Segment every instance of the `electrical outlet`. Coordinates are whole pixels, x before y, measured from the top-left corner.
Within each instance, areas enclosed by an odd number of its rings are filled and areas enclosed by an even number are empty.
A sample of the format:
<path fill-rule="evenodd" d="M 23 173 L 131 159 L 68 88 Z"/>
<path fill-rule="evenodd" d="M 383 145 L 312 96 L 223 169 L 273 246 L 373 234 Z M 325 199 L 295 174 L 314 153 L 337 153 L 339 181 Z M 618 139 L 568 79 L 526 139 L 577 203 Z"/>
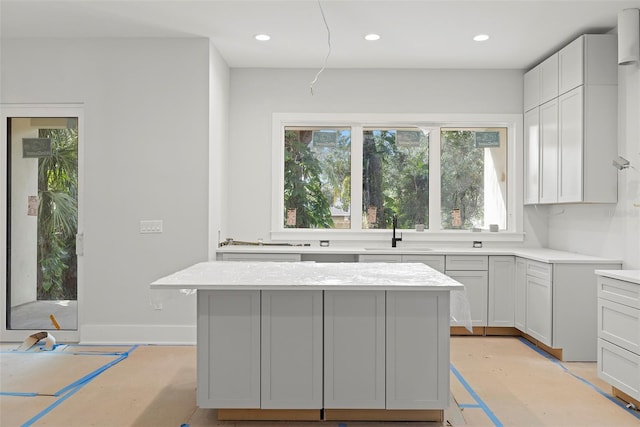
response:
<path fill-rule="evenodd" d="M 145 234 L 150 233 L 163 233 L 163 220 L 140 220 L 140 232 Z"/>

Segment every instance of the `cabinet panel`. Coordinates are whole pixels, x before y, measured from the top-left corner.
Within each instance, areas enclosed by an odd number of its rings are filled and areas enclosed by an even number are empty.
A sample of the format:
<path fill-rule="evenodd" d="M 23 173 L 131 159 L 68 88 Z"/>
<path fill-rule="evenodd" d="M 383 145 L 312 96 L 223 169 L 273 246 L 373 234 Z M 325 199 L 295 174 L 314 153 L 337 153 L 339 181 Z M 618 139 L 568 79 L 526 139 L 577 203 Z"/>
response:
<path fill-rule="evenodd" d="M 526 265 L 526 274 L 530 276 L 536 277 L 542 279 L 546 281 L 552 281 L 552 264 L 536 261 L 531 260 L 527 260 Z"/>
<path fill-rule="evenodd" d="M 558 75 L 558 55 L 556 52 L 540 64 L 540 103 L 543 104 L 559 96 Z"/>
<path fill-rule="evenodd" d="M 559 132 L 558 130 L 559 163 L 558 202 L 579 202 L 583 200 L 582 182 L 583 172 L 583 88 L 579 87 L 561 96 L 558 102 Z"/>
<path fill-rule="evenodd" d="M 322 409 L 322 352 L 323 344 L 322 305 L 322 291 L 303 291 L 262 291 L 262 303 L 261 326 L 262 336 L 261 353 L 261 409 Z"/>
<path fill-rule="evenodd" d="M 523 97 L 524 107 L 524 111 L 527 112 L 533 108 L 537 107 L 541 104 L 540 99 L 540 64 L 529 71 L 524 75 L 524 93 Z"/>
<path fill-rule="evenodd" d="M 297 262 L 301 260 L 301 255 L 292 253 L 288 254 L 260 253 L 262 254 L 252 253 L 223 253 L 220 260 L 227 261 L 265 261 L 288 262 Z"/>
<path fill-rule="evenodd" d="M 558 101 L 555 99 L 540 106 L 540 144 L 539 165 L 540 171 L 539 198 L 541 203 L 553 203 L 557 202 L 558 171 Z"/>
<path fill-rule="evenodd" d="M 602 339 L 598 339 L 598 346 L 597 371 L 599 377 L 620 390 L 639 400 L 640 398 L 640 356 L 636 354 L 623 349 Z"/>
<path fill-rule="evenodd" d="M 449 296 L 448 292 L 387 291 L 386 348 L 386 409 L 438 409 L 449 405 Z"/>
<path fill-rule="evenodd" d="M 473 326 L 487 326 L 488 292 L 488 271 L 453 271 L 447 270 L 445 274 L 465 285 L 465 289 L 470 306 L 470 313 Z M 451 326 L 464 326 L 464 325 L 452 322 Z"/>
<path fill-rule="evenodd" d="M 488 256 L 478 255 L 446 255 L 446 270 L 459 270 L 463 271 L 470 270 L 476 271 L 477 270 L 488 270 Z"/>
<path fill-rule="evenodd" d="M 444 273 L 445 269 L 445 255 L 418 255 L 412 254 L 410 255 L 402 255 L 402 262 L 417 262 L 425 264 L 429 266 L 442 273 Z"/>
<path fill-rule="evenodd" d="M 598 279 L 598 297 L 601 298 L 635 308 L 640 309 L 640 286 L 626 281 L 600 276 Z"/>
<path fill-rule="evenodd" d="M 358 409 L 385 408 L 385 291 L 324 291 L 324 408 Z"/>
<path fill-rule="evenodd" d="M 515 327 L 521 331 L 526 333 L 526 260 L 518 257 L 515 262 Z"/>
<path fill-rule="evenodd" d="M 489 263 L 488 304 L 488 326 L 514 327 L 515 305 L 515 260 L 513 256 L 489 256 Z"/>
<path fill-rule="evenodd" d="M 599 337 L 635 353 L 640 354 L 640 310 L 609 301 L 601 298 L 598 305 L 598 325 Z"/>
<path fill-rule="evenodd" d="M 527 275 L 526 284 L 527 293 L 526 298 L 526 332 L 530 335 L 548 346 L 552 346 L 552 291 L 551 282 L 533 277 Z"/>
<path fill-rule="evenodd" d="M 358 256 L 358 261 L 361 262 L 402 262 L 402 254 L 364 254 Z"/>
<path fill-rule="evenodd" d="M 559 75 L 559 94 L 563 94 L 583 84 L 584 82 L 584 69 L 583 65 L 584 61 L 584 37 L 580 37 L 575 40 L 559 51 L 558 55 Z"/>
<path fill-rule="evenodd" d="M 198 371 L 197 404 L 203 408 L 260 408 L 260 291 L 199 291 L 197 295 L 197 359 Z"/>
<path fill-rule="evenodd" d="M 539 143 L 540 139 L 539 108 L 536 107 L 525 113 L 524 120 L 525 131 L 524 140 L 524 204 L 534 204 L 539 202 Z"/>

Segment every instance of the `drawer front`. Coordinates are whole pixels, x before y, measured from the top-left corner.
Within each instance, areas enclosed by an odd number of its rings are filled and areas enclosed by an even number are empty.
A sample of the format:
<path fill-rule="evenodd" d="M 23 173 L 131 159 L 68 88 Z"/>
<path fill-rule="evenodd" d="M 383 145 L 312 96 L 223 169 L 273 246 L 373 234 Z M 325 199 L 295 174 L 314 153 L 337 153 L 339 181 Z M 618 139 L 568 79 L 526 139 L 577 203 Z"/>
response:
<path fill-rule="evenodd" d="M 640 309 L 640 285 L 634 284 L 624 281 L 606 277 L 598 276 L 598 297 L 611 301 L 617 302 L 624 305 Z"/>
<path fill-rule="evenodd" d="M 361 262 L 402 262 L 402 255 L 398 254 L 374 254 L 366 255 L 368 254 L 358 255 L 358 261 Z"/>
<path fill-rule="evenodd" d="M 544 280 L 551 281 L 552 279 L 552 265 L 550 264 L 529 260 L 527 260 L 526 270 L 526 274 L 529 276 L 536 277 Z"/>
<path fill-rule="evenodd" d="M 250 253 L 222 253 L 222 261 L 247 261 L 251 262 L 260 261 L 283 262 L 297 262 L 301 260 L 301 255 L 292 253 L 288 254 L 282 254 L 266 253 L 262 254 Z"/>
<path fill-rule="evenodd" d="M 466 255 L 446 255 L 446 270 L 467 271 L 484 271 L 488 270 L 488 256 Z"/>
<path fill-rule="evenodd" d="M 429 266 L 442 273 L 444 273 L 445 269 L 445 255 L 402 255 L 402 262 L 421 263 L 425 264 Z"/>
<path fill-rule="evenodd" d="M 627 394 L 636 399 L 640 399 L 640 356 L 636 354 L 623 349 L 602 339 L 598 339 L 597 375 L 600 378 Z"/>
<path fill-rule="evenodd" d="M 600 298 L 598 299 L 598 336 L 619 346 L 632 352 L 640 354 L 640 310 Z"/>

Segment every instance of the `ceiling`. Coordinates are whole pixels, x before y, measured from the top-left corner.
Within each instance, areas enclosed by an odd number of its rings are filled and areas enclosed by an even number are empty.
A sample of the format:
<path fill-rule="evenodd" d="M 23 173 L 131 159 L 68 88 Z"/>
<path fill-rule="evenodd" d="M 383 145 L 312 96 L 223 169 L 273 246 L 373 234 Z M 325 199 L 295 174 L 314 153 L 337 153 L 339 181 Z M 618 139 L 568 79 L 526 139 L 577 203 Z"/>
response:
<path fill-rule="evenodd" d="M 205 37 L 211 40 L 230 67 L 320 68 L 326 62 L 327 68 L 442 68 L 465 69 L 528 69 L 582 33 L 605 33 L 616 27 L 617 13 L 624 8 L 640 8 L 640 0 L 465 0 L 177 0 L 169 1 L 145 0 L 0 0 L 0 36 L 6 38 L 169 37 Z M 258 42 L 253 37 L 260 32 L 272 35 L 269 42 Z M 365 41 L 363 35 L 377 32 L 382 38 L 374 42 Z M 474 42 L 471 37 L 481 33 L 488 34 L 490 39 L 484 42 Z"/>

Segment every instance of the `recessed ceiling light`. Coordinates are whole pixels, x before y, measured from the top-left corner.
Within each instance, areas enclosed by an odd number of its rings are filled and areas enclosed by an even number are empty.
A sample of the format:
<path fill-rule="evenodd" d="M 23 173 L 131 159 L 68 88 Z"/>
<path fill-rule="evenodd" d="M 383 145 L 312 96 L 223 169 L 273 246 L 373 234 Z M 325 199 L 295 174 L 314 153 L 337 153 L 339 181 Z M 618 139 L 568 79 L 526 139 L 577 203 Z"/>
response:
<path fill-rule="evenodd" d="M 256 36 L 255 34 L 255 39 L 259 41 L 266 41 L 270 40 L 271 37 L 269 35 L 265 34 L 257 34 Z"/>
<path fill-rule="evenodd" d="M 473 37 L 474 42 L 475 41 L 485 41 L 489 39 L 490 38 L 488 35 L 484 34 L 480 34 Z"/>
<path fill-rule="evenodd" d="M 370 34 L 366 34 L 364 38 L 369 41 L 375 41 L 380 39 L 380 35 L 372 33 Z"/>

